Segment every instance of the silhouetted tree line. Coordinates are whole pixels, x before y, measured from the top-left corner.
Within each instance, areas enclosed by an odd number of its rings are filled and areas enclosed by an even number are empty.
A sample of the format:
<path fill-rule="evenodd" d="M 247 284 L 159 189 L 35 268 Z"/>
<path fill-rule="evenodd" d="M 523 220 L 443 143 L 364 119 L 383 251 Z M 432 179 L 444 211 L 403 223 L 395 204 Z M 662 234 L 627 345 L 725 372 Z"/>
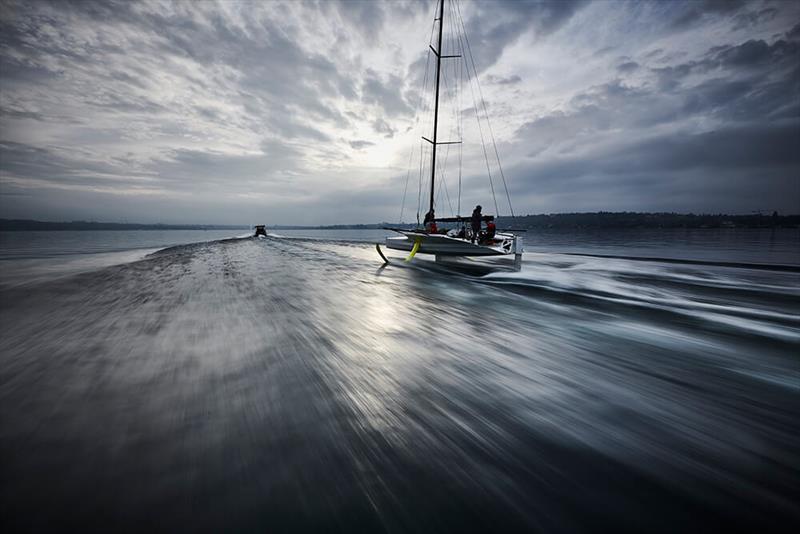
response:
<path fill-rule="evenodd" d="M 745 215 L 624 212 L 592 212 L 590 213 L 569 213 L 528 215 L 514 217 L 504 216 L 498 217 L 496 221 L 499 228 L 515 229 L 582 228 L 773 228 L 800 228 L 800 215 L 759 214 Z M 416 223 L 395 223 L 383 222 L 372 224 L 349 224 L 318 226 L 267 225 L 276 229 L 349 229 L 416 228 Z"/>
<path fill-rule="evenodd" d="M 514 217 L 499 217 L 497 223 L 500 228 L 538 229 L 551 228 L 770 228 L 774 227 L 791 228 L 800 227 L 800 215 L 781 216 L 776 212 L 769 214 L 735 215 L 721 214 L 643 213 L 639 212 L 596 212 L 592 213 L 569 213 L 529 215 Z"/>
<path fill-rule="evenodd" d="M 562 228 L 567 229 L 600 228 L 800 228 L 800 215 L 759 214 L 743 215 L 623 212 L 595 212 L 591 213 L 569 213 L 528 215 L 514 217 L 502 216 L 497 218 L 497 228 L 530 229 Z M 0 231 L 39 230 L 204 230 L 219 229 L 246 229 L 251 227 L 244 225 L 183 225 L 112 223 L 78 221 L 66 222 L 47 222 L 31 220 L 18 220 L 0 219 Z M 269 229 L 378 229 L 388 227 L 415 228 L 415 223 L 400 224 L 383 222 L 372 224 L 347 224 L 320 226 L 266 225 Z"/>

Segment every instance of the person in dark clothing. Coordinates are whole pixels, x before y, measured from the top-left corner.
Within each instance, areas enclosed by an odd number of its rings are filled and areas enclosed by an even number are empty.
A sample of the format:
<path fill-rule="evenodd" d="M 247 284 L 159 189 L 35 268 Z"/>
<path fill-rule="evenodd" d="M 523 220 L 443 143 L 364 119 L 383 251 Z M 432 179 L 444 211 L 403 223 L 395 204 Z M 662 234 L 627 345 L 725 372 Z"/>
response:
<path fill-rule="evenodd" d="M 437 229 L 435 221 L 435 213 L 433 209 L 426 213 L 424 220 L 423 225 L 428 232 L 432 233 L 436 233 Z"/>
<path fill-rule="evenodd" d="M 471 242 L 475 242 L 481 229 L 481 223 L 482 215 L 481 211 L 482 207 L 478 204 L 474 210 L 473 210 L 471 218 L 471 225 L 472 231 Z"/>

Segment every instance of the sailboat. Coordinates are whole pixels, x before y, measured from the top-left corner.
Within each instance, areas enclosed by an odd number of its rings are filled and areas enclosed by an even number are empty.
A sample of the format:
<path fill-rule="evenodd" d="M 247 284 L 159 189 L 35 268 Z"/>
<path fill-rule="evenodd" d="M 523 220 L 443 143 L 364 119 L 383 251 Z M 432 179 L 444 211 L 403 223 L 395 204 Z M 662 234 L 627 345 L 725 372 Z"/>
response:
<path fill-rule="evenodd" d="M 461 54 L 444 54 L 442 50 L 445 11 L 444 6 L 446 0 L 438 0 L 438 16 L 435 20 L 438 24 L 437 47 L 429 46 L 430 50 L 435 58 L 434 108 L 432 138 L 422 137 L 431 147 L 428 213 L 424 227 L 419 225 L 419 205 L 417 217 L 417 228 L 386 228 L 401 235 L 386 238 L 386 248 L 410 252 L 406 261 L 411 261 L 416 254 L 433 254 L 438 262 L 446 257 L 493 256 L 514 255 L 516 269 L 520 267 L 523 248 L 522 237 L 511 231 L 491 231 L 494 227 L 495 215 L 480 215 L 481 222 L 486 223 L 488 231 L 473 236 L 470 224 L 472 217 L 463 217 L 458 213 L 453 217 L 435 217 L 437 165 L 437 148 L 441 145 L 460 144 L 462 141 L 439 141 L 440 85 L 442 81 L 442 60 L 462 58 Z M 461 229 L 455 228 L 448 231 L 437 231 L 437 223 L 454 223 L 461 225 Z M 464 38 L 477 84 L 477 74 L 468 41 L 464 31 Z M 457 3 L 451 14 L 457 15 L 461 24 L 460 28 L 464 28 Z M 384 262 L 389 263 L 378 244 L 376 247 Z M 452 43 L 461 43 L 461 48 L 464 52 L 464 41 L 453 39 Z M 460 171 L 459 173 L 459 211 L 460 209 Z M 489 162 L 487 157 L 487 170 L 490 182 Z M 420 192 L 422 189 L 422 171 L 420 181 Z M 484 113 L 486 106 L 481 95 Z M 467 62 L 468 81 L 470 64 Z M 484 143 L 484 157 L 487 151 Z M 481 140 L 483 144 L 483 134 L 481 130 Z M 495 188 L 492 184 L 492 196 Z M 509 209 L 511 205 L 509 196 Z"/>

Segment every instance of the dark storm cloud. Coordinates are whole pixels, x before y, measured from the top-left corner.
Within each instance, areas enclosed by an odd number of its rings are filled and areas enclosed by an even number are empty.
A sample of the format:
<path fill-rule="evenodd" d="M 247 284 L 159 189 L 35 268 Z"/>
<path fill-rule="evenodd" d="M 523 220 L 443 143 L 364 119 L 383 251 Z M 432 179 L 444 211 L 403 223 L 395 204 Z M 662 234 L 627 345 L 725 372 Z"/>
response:
<path fill-rule="evenodd" d="M 614 130 L 629 130 L 634 128 L 649 127 L 674 121 L 679 116 L 681 101 L 661 98 L 659 93 L 644 88 L 629 86 L 618 79 L 607 83 L 589 88 L 571 99 L 569 112 L 559 111 L 528 122 L 519 129 L 516 137 L 531 142 L 527 146 L 542 149 L 549 143 L 573 142 L 593 133 Z"/>
<path fill-rule="evenodd" d="M 382 107 L 385 112 L 390 115 L 407 115 L 412 113 L 413 111 L 403 96 L 402 92 L 403 80 L 399 76 L 393 75 L 388 75 L 385 79 L 381 79 L 377 73 L 371 69 L 367 69 L 365 78 L 362 87 L 362 99 L 365 103 L 378 105 Z"/>
<path fill-rule="evenodd" d="M 786 38 L 790 40 L 800 40 L 800 22 L 798 22 L 791 30 L 786 33 Z"/>
<path fill-rule="evenodd" d="M 732 47 L 726 47 L 719 51 L 711 61 L 716 62 L 723 68 L 748 67 L 762 66 L 766 63 L 779 62 L 785 58 L 796 59 L 797 46 L 781 40 L 770 46 L 762 40 L 750 40 L 740 45 Z"/>
<path fill-rule="evenodd" d="M 539 137 L 556 134 L 563 128 L 571 136 L 580 131 L 650 126 L 698 115 L 709 114 L 725 120 L 756 121 L 761 118 L 798 117 L 790 111 L 797 108 L 798 87 L 800 83 L 800 66 L 795 61 L 800 53 L 799 45 L 780 40 L 770 46 L 762 41 L 749 41 L 740 45 L 720 47 L 703 60 L 653 70 L 659 80 L 659 89 L 629 86 L 618 80 L 590 88 L 571 99 L 572 111 L 543 117 L 527 124 L 519 131 L 521 136 Z M 685 85 L 687 76 L 693 72 L 714 75 L 694 85 Z"/>
<path fill-rule="evenodd" d="M 0 160 L 3 164 L 3 172 L 21 177 L 38 178 L 45 176 L 51 176 L 57 180 L 62 178 L 69 173 L 73 166 L 66 158 L 57 156 L 47 149 L 20 143 L 6 141 L 0 143 Z"/>
<path fill-rule="evenodd" d="M 523 125 L 517 132 L 518 144 L 527 147 L 526 158 L 509 170 L 515 194 L 567 203 L 574 208 L 602 209 L 602 203 L 624 198 L 632 210 L 638 200 L 642 209 L 664 209 L 672 202 L 682 202 L 688 206 L 735 206 L 738 210 L 755 209 L 750 204 L 762 201 L 780 210 L 800 210 L 800 49 L 798 43 L 779 39 L 772 43 L 752 39 L 736 45 L 715 45 L 695 60 L 650 70 L 658 83 L 633 86 L 617 80 L 594 86 L 572 97 L 569 109 L 542 116 Z M 582 195 L 592 196 L 598 204 L 593 206 L 575 200 Z M 704 131 L 697 131 L 696 124 L 706 122 L 717 126 Z M 694 200 L 687 190 L 696 190 Z"/>
<path fill-rule="evenodd" d="M 621 141 L 583 154 L 530 162 L 509 169 L 511 189 L 516 198 L 534 197 L 557 197 L 566 205 L 578 206 L 582 209 L 601 209 L 609 202 L 625 199 L 621 209 L 667 210 L 679 197 L 685 209 L 699 210 L 722 209 L 726 205 L 743 212 L 760 203 L 782 210 L 797 209 L 800 185 L 796 174 L 800 161 L 797 150 L 800 137 L 796 126 L 769 127 L 747 126 L 693 135 L 682 133 L 668 134 L 641 141 Z"/>
<path fill-rule="evenodd" d="M 498 2 L 475 3 L 475 12 L 464 22 L 471 50 L 475 57 L 476 66 L 480 73 L 496 63 L 505 48 L 516 41 L 523 33 L 531 31 L 538 37 L 543 37 L 557 30 L 571 18 L 580 8 L 586 4 L 586 0 L 564 0 L 556 2 L 541 2 L 533 0 L 506 0 Z M 465 17 L 465 13 L 456 11 L 456 16 Z"/>
<path fill-rule="evenodd" d="M 33 180 L 37 187 L 51 186 L 73 188 L 84 186 L 92 188 L 113 186 L 123 188 L 153 188 L 152 175 L 142 168 L 137 169 L 131 163 L 84 152 L 79 154 L 67 147 L 39 147 L 26 144 L 3 141 L 0 145 L 0 159 L 2 166 L 0 173 L 0 184 L 5 176 Z"/>
<path fill-rule="evenodd" d="M 796 152 L 800 135 L 794 125 L 765 127 L 761 126 L 745 126 L 691 135 L 680 132 L 659 136 L 645 140 L 637 140 L 606 148 L 601 152 L 591 152 L 591 160 L 587 160 L 581 155 L 554 160 L 542 167 L 541 172 L 551 180 L 561 180 L 579 177 L 588 174 L 603 174 L 611 176 L 650 174 L 655 172 L 667 174 L 677 171 L 697 170 L 710 171 L 723 171 L 731 169 L 750 170 L 785 170 L 788 182 L 792 166 L 800 163 L 800 156 Z"/>
<path fill-rule="evenodd" d="M 674 3 L 683 11 L 672 20 L 672 26 L 676 28 L 683 29 L 701 24 L 709 18 L 732 15 L 741 9 L 746 4 L 745 0 L 697 0 L 690 2 L 678 2 Z"/>
<path fill-rule="evenodd" d="M 623 74 L 628 74 L 634 72 L 639 69 L 640 65 L 634 61 L 627 61 L 620 64 L 616 67 L 617 71 Z"/>
<path fill-rule="evenodd" d="M 760 82 L 759 77 L 764 76 L 773 77 L 777 75 L 787 84 L 797 79 L 798 67 L 798 59 L 800 59 L 800 43 L 789 41 L 779 40 L 770 45 L 762 40 L 750 40 L 737 46 L 725 45 L 716 46 L 709 50 L 702 59 L 661 68 L 654 68 L 653 72 L 657 73 L 659 84 L 662 90 L 675 90 L 689 74 L 705 74 L 726 75 L 730 77 L 755 76 L 754 82 Z M 786 98 L 791 92 L 783 94 Z M 786 90 L 792 89 L 787 85 Z"/>
<path fill-rule="evenodd" d="M 760 24 L 771 21 L 778 13 L 777 9 L 773 7 L 750 11 L 737 14 L 734 18 L 735 24 L 734 28 L 735 30 L 758 26 Z"/>
<path fill-rule="evenodd" d="M 34 112 L 32 111 L 18 110 L 4 107 L 0 107 L 0 117 L 7 117 L 19 119 L 29 119 L 42 122 L 49 120 L 49 117 L 40 113 Z"/>

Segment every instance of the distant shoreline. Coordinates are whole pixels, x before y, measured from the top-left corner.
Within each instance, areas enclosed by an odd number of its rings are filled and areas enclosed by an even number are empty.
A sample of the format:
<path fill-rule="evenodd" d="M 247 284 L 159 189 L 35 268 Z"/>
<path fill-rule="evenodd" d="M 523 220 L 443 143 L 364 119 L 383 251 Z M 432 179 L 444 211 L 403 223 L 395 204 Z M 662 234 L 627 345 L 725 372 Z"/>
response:
<path fill-rule="evenodd" d="M 757 214 L 747 215 L 658 213 L 617 212 L 594 212 L 526 215 L 513 218 L 506 216 L 497 217 L 498 228 L 526 230 L 543 229 L 638 229 L 690 228 L 697 229 L 770 228 L 800 228 L 800 215 Z M 154 224 L 115 223 L 84 221 L 56 222 L 13 219 L 0 219 L 0 231 L 127 230 L 249 230 L 253 226 L 247 225 Z M 413 228 L 417 224 L 409 223 L 403 224 L 389 223 L 322 225 L 307 226 L 299 225 L 273 225 L 265 221 L 268 229 L 283 230 L 359 230 L 380 229 L 388 227 Z"/>

